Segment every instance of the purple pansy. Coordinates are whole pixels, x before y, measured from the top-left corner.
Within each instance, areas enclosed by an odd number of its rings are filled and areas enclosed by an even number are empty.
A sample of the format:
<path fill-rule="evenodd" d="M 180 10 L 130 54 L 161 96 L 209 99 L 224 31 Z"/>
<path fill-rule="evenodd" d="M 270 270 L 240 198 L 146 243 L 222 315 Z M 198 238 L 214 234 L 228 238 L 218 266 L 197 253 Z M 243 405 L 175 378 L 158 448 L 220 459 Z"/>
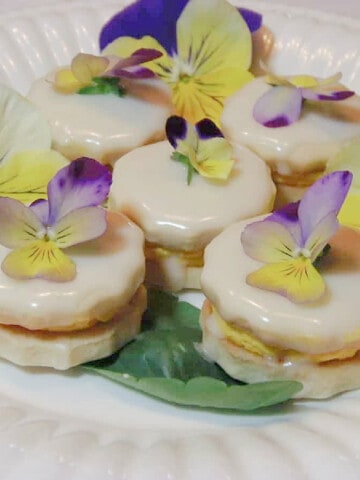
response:
<path fill-rule="evenodd" d="M 204 177 L 211 179 L 223 180 L 227 180 L 230 174 L 234 164 L 232 148 L 215 123 L 208 119 L 204 119 L 193 125 L 180 116 L 172 116 L 167 120 L 166 127 L 166 134 L 169 142 L 175 150 L 172 155 L 173 159 L 185 165 L 187 169 L 187 182 L 189 186 L 194 173 L 198 173 Z"/>
<path fill-rule="evenodd" d="M 253 115 L 256 121 L 266 127 L 273 128 L 288 126 L 298 120 L 301 114 L 304 101 L 320 102 L 318 101 L 339 101 L 344 100 L 354 95 L 354 92 L 345 89 L 338 84 L 342 74 L 337 74 L 331 77 L 319 80 L 314 77 L 308 75 L 288 76 L 282 77 L 269 73 L 266 78 L 267 83 L 273 86 L 258 99 L 253 108 Z"/>
<path fill-rule="evenodd" d="M 68 281 L 74 278 L 76 272 L 76 268 L 72 260 L 63 253 L 62 249 L 97 238 L 106 231 L 106 211 L 99 206 L 107 197 L 111 183 L 111 175 L 107 168 L 96 161 L 88 158 L 80 158 L 59 171 L 48 184 L 48 200 L 41 200 L 34 202 L 29 208 L 16 200 L 4 197 L 0 199 L 0 222 L 2 226 L 0 233 L 0 243 L 6 247 L 14 250 L 6 256 L 2 264 L 3 271 L 11 277 L 23 279 L 30 278 L 42 278 L 55 281 Z"/>
<path fill-rule="evenodd" d="M 119 37 L 127 36 L 139 39 L 148 35 L 158 40 L 158 41 L 170 55 L 177 52 L 176 31 L 176 23 L 189 0 L 138 0 L 117 14 L 108 21 L 102 29 L 100 36 L 100 49 L 103 50 L 106 46 Z M 260 28 L 262 23 L 262 16 L 252 10 L 239 8 L 239 10 L 248 26 L 250 32 L 254 32 Z"/>
<path fill-rule="evenodd" d="M 320 275 L 313 265 L 316 260 L 339 227 L 337 216 L 349 190 L 353 175 L 347 171 L 336 171 L 322 178 L 309 188 L 300 202 L 293 203 L 270 215 L 264 220 L 249 224 L 242 233 L 241 240 L 245 253 L 254 259 L 267 265 L 247 275 L 247 283 L 253 286 L 285 295 L 291 300 L 298 303 L 313 301 L 321 297 L 325 290 L 325 285 Z"/>
<path fill-rule="evenodd" d="M 179 141 L 184 141 L 190 132 L 191 135 L 195 132 L 199 140 L 207 140 L 215 138 L 224 138 L 223 134 L 213 121 L 209 119 L 204 119 L 198 122 L 194 127 L 191 125 L 182 117 L 174 115 L 168 118 L 165 129 L 168 141 L 175 149 L 177 148 Z"/>

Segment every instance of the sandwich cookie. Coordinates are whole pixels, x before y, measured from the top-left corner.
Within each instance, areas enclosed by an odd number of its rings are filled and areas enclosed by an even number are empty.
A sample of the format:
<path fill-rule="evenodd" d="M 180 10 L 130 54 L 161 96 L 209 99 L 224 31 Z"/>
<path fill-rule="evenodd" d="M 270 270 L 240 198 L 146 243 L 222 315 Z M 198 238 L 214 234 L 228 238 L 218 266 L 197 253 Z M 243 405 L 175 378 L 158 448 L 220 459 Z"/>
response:
<path fill-rule="evenodd" d="M 146 278 L 147 282 L 176 292 L 184 288 L 200 288 L 199 278 L 203 263 L 203 251 L 206 245 L 227 226 L 235 221 L 271 211 L 275 192 L 269 169 L 262 160 L 242 146 L 232 147 L 212 121 L 205 119 L 193 126 L 180 117 L 169 117 L 166 127 L 169 142 L 162 142 L 134 150 L 116 163 L 109 198 L 109 208 L 124 214 L 141 227 L 145 234 Z"/>

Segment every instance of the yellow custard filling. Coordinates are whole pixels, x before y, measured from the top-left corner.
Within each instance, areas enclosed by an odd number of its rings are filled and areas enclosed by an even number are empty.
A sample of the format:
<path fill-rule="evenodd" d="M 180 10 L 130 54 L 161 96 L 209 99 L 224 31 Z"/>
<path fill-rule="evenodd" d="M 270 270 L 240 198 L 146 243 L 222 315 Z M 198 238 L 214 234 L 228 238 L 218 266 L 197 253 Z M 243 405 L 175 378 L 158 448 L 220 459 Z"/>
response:
<path fill-rule="evenodd" d="M 285 185 L 295 187 L 303 188 L 311 186 L 316 181 L 325 173 L 322 171 L 316 171 L 314 172 L 310 172 L 295 174 L 287 176 L 288 175 L 282 175 L 277 172 L 272 172 L 272 176 L 273 180 L 276 184 Z"/>
<path fill-rule="evenodd" d="M 237 326 L 231 325 L 223 320 L 212 306 L 212 312 L 220 330 L 226 339 L 237 346 L 242 348 L 253 354 L 263 357 L 276 357 L 276 359 L 281 359 L 285 357 L 294 356 L 306 358 L 313 363 L 322 363 L 331 361 L 348 359 L 354 357 L 357 352 L 360 348 L 350 347 L 352 348 L 346 348 L 336 351 L 323 354 L 306 354 L 293 350 L 284 350 L 280 348 L 266 345 L 254 335 L 248 332 L 248 331 Z"/>
<path fill-rule="evenodd" d="M 204 261 L 203 257 L 205 252 L 202 250 L 188 252 L 179 250 L 172 250 L 164 248 L 152 243 L 146 242 L 145 247 L 145 256 L 147 260 L 159 262 L 162 259 L 172 256 L 176 256 L 180 258 L 188 267 L 203 267 Z"/>

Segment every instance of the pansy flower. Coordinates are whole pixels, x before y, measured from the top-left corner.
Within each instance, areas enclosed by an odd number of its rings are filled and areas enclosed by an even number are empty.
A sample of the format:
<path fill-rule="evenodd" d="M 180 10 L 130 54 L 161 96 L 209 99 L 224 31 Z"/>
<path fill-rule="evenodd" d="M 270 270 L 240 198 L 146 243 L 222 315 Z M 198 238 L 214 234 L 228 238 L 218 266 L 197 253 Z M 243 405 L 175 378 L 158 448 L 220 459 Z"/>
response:
<path fill-rule="evenodd" d="M 130 7 L 105 26 L 101 35 L 101 45 L 106 55 L 127 56 L 139 47 L 157 49 L 164 55 L 147 66 L 171 87 L 175 113 L 185 118 L 194 124 L 204 118 L 209 118 L 218 124 L 225 99 L 254 77 L 248 72 L 252 58 L 252 41 L 251 34 L 246 22 L 238 11 L 225 0 L 199 0 L 179 1 L 158 0 L 149 2 L 140 1 Z M 120 37 L 110 43 L 106 43 L 117 35 Z M 122 19 L 127 18 L 128 28 Z"/>
<path fill-rule="evenodd" d="M 284 127 L 290 125 L 299 119 L 305 101 L 319 102 L 320 101 L 337 101 L 344 100 L 354 95 L 354 92 L 344 89 L 344 87 L 339 87 L 339 82 L 341 78 L 341 72 L 335 75 L 324 79 L 318 79 L 309 75 L 285 76 L 278 76 L 272 73 L 268 73 L 265 80 L 273 87 L 260 97 L 254 106 L 253 113 L 255 120 L 259 123 L 267 127 L 273 128 Z"/>
<path fill-rule="evenodd" d="M 327 167 L 327 172 L 338 170 L 349 170 L 353 175 L 353 179 L 349 193 L 340 211 L 338 216 L 340 223 L 351 228 L 360 229 L 360 138 L 355 138 L 344 146 Z"/>
<path fill-rule="evenodd" d="M 0 243 L 6 247 L 12 250 L 4 259 L 1 266 L 2 270 L 9 276 L 16 279 L 42 278 L 53 281 L 70 281 L 76 276 L 76 267 L 74 262 L 61 250 L 98 237 L 103 234 L 106 228 L 106 214 L 104 209 L 99 206 L 107 197 L 111 182 L 111 176 L 106 168 L 94 160 L 85 158 L 81 158 L 73 162 L 58 172 L 49 183 L 47 191 L 48 200 L 40 200 L 35 202 L 29 207 L 14 199 L 4 197 L 0 199 Z"/>
<path fill-rule="evenodd" d="M 58 91 L 62 93 L 99 94 L 113 93 L 122 97 L 125 93 L 124 87 L 121 83 L 121 79 L 140 79 L 151 78 L 155 76 L 153 71 L 143 66 L 144 63 L 152 61 L 162 56 L 162 53 L 153 49 L 138 49 L 126 58 L 120 58 L 116 56 L 99 56 L 83 53 L 79 53 L 72 61 L 70 68 L 62 69 L 55 73 L 54 88 Z"/>
<path fill-rule="evenodd" d="M 187 167 L 187 183 L 190 185 L 194 172 L 210 179 L 227 180 L 230 174 L 234 164 L 232 147 L 215 124 L 210 119 L 203 119 L 194 126 L 187 122 L 184 118 L 177 116 L 172 116 L 167 120 L 166 127 L 166 132 L 168 140 L 175 150 L 172 156 L 173 159 L 182 163 Z"/>
<path fill-rule="evenodd" d="M 254 259 L 266 265 L 248 275 L 246 280 L 249 285 L 281 294 L 288 297 L 292 302 L 299 303 L 311 302 L 320 298 L 325 293 L 325 284 L 314 263 L 323 252 L 330 239 L 336 232 L 339 226 L 337 215 L 349 190 L 353 175 L 347 171 L 336 171 L 320 179 L 308 189 L 300 202 L 290 204 L 282 209 L 272 214 L 265 219 L 248 225 L 242 233 L 241 240 L 245 253 Z"/>

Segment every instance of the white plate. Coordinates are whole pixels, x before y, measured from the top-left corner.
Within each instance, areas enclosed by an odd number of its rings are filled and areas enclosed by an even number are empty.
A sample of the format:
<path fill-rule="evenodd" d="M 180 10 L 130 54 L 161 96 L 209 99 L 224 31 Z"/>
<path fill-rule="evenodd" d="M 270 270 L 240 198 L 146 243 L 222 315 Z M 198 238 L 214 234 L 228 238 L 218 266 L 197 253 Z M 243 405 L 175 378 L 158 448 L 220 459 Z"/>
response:
<path fill-rule="evenodd" d="M 109 479 L 134 480 L 273 480 L 333 480 L 341 478 L 348 480 L 360 479 L 360 392 L 345 394 L 329 401 L 313 402 L 299 402 L 253 415 L 228 415 L 172 406 L 149 398 L 100 378 L 75 371 L 67 374 L 58 374 L 48 370 L 22 369 L 0 362 L 0 480 L 42 479 L 103 480 Z M 66 64 L 78 50 L 97 53 L 97 37 L 100 26 L 126 2 L 120 0 L 84 1 L 43 7 L 0 16 L 0 79 L 25 94 L 31 81 L 58 64 Z M 264 13 L 264 23 L 274 32 L 276 41 L 270 64 L 281 73 L 299 72 L 326 75 L 341 70 L 348 86 L 360 92 L 360 23 L 323 14 L 252 2 L 251 7 Z M 194 301 L 200 302 L 200 295 L 190 297 Z"/>

